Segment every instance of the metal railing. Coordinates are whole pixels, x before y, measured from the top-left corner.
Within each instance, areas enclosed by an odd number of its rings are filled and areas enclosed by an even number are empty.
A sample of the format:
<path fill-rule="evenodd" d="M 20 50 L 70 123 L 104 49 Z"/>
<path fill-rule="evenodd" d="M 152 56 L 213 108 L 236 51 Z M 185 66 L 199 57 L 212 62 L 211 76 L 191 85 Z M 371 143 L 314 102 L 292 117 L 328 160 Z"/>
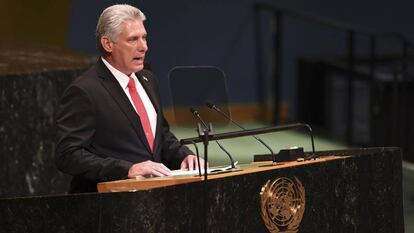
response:
<path fill-rule="evenodd" d="M 309 23 L 326 26 L 346 33 L 347 49 L 345 58 L 347 82 L 346 101 L 345 112 L 346 110 L 346 142 L 351 143 L 352 141 L 353 129 L 352 125 L 354 113 L 353 84 L 355 81 L 355 69 L 357 62 L 361 61 L 356 55 L 356 35 L 364 35 L 369 37 L 369 57 L 365 61 L 369 68 L 368 80 L 370 93 L 369 113 L 372 120 L 375 115 L 375 108 L 377 99 L 376 78 L 377 65 L 379 62 L 392 64 L 395 70 L 393 84 L 396 88 L 393 89 L 393 105 L 395 108 L 393 112 L 393 128 L 397 128 L 396 126 L 402 110 L 400 104 L 399 99 L 404 99 L 407 93 L 406 87 L 398 88 L 398 81 L 403 83 L 407 80 L 408 74 L 408 65 L 411 61 L 410 50 L 414 50 L 414 44 L 412 43 L 400 33 L 381 33 L 365 29 L 333 20 L 273 6 L 273 5 L 260 3 L 254 5 L 256 33 L 256 44 L 258 76 L 259 87 L 263 81 L 264 73 L 262 67 L 262 51 L 260 23 L 260 14 L 264 12 L 272 14 L 274 22 L 273 41 L 273 54 L 275 58 L 273 66 L 273 89 L 275 93 L 272 109 L 274 118 L 274 123 L 279 123 L 280 93 L 282 93 L 281 84 L 282 77 L 283 55 L 282 50 L 283 46 L 284 20 L 287 17 L 299 19 Z M 393 58 L 383 59 L 378 53 L 377 43 L 379 38 L 384 38 L 387 37 L 394 38 L 398 41 L 400 48 L 399 54 Z M 370 135 L 373 135 L 374 121 L 370 120 Z M 393 131 L 392 139 L 394 143 L 397 139 L 397 132 Z M 264 101 L 264 95 L 258 97 L 260 101 Z"/>

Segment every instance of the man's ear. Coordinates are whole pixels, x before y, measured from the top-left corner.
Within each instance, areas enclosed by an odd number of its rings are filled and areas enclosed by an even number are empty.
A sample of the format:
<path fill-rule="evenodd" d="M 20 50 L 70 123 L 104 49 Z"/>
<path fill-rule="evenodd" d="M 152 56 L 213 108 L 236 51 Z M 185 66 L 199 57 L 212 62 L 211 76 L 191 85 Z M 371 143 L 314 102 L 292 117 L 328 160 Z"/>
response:
<path fill-rule="evenodd" d="M 100 40 L 100 42 L 103 48 L 106 52 L 110 53 L 112 52 L 113 44 L 112 40 L 108 37 L 106 36 L 102 36 Z"/>

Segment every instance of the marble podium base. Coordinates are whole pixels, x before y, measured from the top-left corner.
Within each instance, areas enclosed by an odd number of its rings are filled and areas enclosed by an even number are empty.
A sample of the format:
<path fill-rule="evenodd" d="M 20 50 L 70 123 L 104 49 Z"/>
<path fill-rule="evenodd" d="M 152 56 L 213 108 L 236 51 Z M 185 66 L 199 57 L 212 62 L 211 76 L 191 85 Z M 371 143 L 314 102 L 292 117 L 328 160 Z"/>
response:
<path fill-rule="evenodd" d="M 341 233 L 362 232 L 404 233 L 402 193 L 402 176 L 401 153 L 398 148 L 369 148 L 367 149 L 318 152 L 322 158 L 310 164 L 298 164 L 292 161 L 292 166 L 285 166 L 278 168 L 227 176 L 216 179 L 210 179 L 206 182 L 194 182 L 134 192 L 99 193 L 0 199 L 0 229 L 6 232 L 83 232 L 87 233 L 116 232 L 125 233 L 134 232 L 269 232 L 260 214 L 260 193 L 265 183 L 282 177 L 299 180 L 304 187 L 306 204 L 303 216 L 297 228 L 298 232 Z M 280 203 L 290 205 L 286 200 Z M 323 159 L 332 157 L 338 156 L 334 159 Z"/>

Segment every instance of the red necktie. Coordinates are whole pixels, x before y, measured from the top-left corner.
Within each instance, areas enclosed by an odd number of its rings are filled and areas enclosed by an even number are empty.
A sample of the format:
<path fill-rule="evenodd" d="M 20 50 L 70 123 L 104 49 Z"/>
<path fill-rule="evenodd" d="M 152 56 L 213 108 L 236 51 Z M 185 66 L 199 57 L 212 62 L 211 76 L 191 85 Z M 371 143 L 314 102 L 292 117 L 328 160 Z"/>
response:
<path fill-rule="evenodd" d="M 153 151 L 154 138 L 151 127 L 146 109 L 136 89 L 135 83 L 133 78 L 130 77 L 130 79 L 128 85 L 128 89 L 133 102 L 141 121 L 142 126 L 144 130 L 147 140 L 150 146 L 151 151 Z"/>

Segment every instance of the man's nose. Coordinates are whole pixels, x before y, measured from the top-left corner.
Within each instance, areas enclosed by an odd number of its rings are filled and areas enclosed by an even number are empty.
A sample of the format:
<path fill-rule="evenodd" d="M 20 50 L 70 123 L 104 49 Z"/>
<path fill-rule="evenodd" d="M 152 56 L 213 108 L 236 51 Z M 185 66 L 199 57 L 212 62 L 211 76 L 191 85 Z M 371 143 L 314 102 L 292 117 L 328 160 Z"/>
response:
<path fill-rule="evenodd" d="M 145 52 L 149 49 L 148 48 L 146 40 L 140 40 L 138 44 L 138 50 L 141 51 Z"/>

